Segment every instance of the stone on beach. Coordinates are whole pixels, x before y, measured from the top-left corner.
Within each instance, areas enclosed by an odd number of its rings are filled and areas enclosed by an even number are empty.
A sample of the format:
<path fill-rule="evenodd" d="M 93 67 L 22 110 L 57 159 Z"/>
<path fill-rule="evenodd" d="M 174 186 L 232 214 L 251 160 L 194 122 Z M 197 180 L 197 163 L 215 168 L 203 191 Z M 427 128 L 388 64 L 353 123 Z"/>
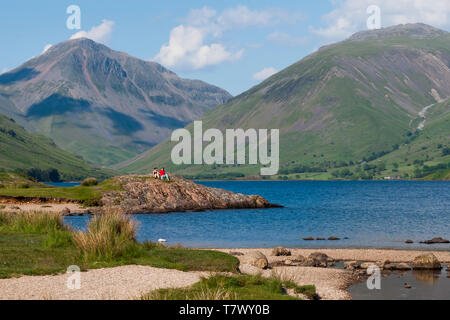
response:
<path fill-rule="evenodd" d="M 66 207 L 66 208 L 63 209 L 60 213 L 60 215 L 65 216 L 69 216 L 71 213 L 70 209 Z"/>
<path fill-rule="evenodd" d="M 242 264 L 247 264 L 251 265 L 260 269 L 265 269 L 269 266 L 267 258 L 264 254 L 259 251 L 252 251 L 242 256 L 241 260 Z"/>
<path fill-rule="evenodd" d="M 328 266 L 328 262 L 333 260 L 326 255 L 326 254 L 318 252 L 314 252 L 309 255 L 307 259 L 303 262 L 302 266 L 317 267 L 325 268 Z"/>
<path fill-rule="evenodd" d="M 442 269 L 442 267 L 439 261 L 433 253 L 427 253 L 429 254 L 424 254 L 416 257 L 413 262 L 413 269 L 416 270 L 438 270 Z"/>
<path fill-rule="evenodd" d="M 272 254 L 274 256 L 291 256 L 291 251 L 283 247 L 277 247 L 273 249 Z"/>
<path fill-rule="evenodd" d="M 397 270 L 402 271 L 407 271 L 411 270 L 411 266 L 409 264 L 405 263 L 400 263 L 395 266 L 396 271 Z"/>

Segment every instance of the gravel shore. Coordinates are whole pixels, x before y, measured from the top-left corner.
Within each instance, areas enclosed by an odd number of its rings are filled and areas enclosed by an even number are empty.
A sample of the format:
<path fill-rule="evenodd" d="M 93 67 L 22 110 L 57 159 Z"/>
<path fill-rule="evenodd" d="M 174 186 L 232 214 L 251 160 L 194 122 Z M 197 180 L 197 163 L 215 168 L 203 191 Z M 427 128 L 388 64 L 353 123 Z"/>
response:
<path fill-rule="evenodd" d="M 175 270 L 161 269 L 143 266 L 124 266 L 114 268 L 90 270 L 81 274 L 81 290 L 71 290 L 67 288 L 67 280 L 70 275 L 66 274 L 51 276 L 26 276 L 18 278 L 0 280 L 0 300 L 23 299 L 39 300 L 43 299 L 58 300 L 90 300 L 97 299 L 104 300 L 127 299 L 135 299 L 152 290 L 163 288 L 180 288 L 192 285 L 208 274 L 199 272 L 183 272 Z M 330 268 L 296 267 L 275 267 L 270 270 L 263 270 L 244 264 L 240 268 L 243 273 L 255 274 L 260 273 L 268 277 L 275 274 L 287 280 L 293 281 L 300 285 L 316 285 L 317 293 L 325 300 L 341 300 L 352 299 L 345 289 L 357 280 L 350 271 Z M 290 249 L 292 256 L 302 255 L 307 256 L 313 252 L 322 252 L 337 260 L 350 261 L 354 260 L 375 262 L 387 259 L 393 262 L 411 262 L 417 256 L 425 252 L 422 251 L 361 249 Z M 244 254 L 254 251 L 259 251 L 267 256 L 269 263 L 284 260 L 288 257 L 276 257 L 271 255 L 272 249 L 215 249 L 226 253 L 239 252 Z M 450 252 L 438 252 L 433 252 L 442 263 L 450 263 Z"/>
<path fill-rule="evenodd" d="M 450 263 L 450 251 L 427 251 L 405 250 L 377 249 L 290 249 L 292 256 L 301 255 L 306 257 L 315 252 L 319 252 L 324 253 L 336 260 L 347 261 L 354 261 L 375 262 L 387 259 L 394 263 L 407 262 L 412 262 L 416 256 L 426 253 L 432 253 L 443 263 Z M 287 258 L 285 257 L 277 257 L 271 256 L 272 249 L 216 249 L 217 251 L 221 251 L 226 253 L 235 252 L 248 253 L 252 251 L 259 251 L 266 255 L 269 261 L 269 262 L 276 261 L 281 261 Z"/>
<path fill-rule="evenodd" d="M 52 276 L 25 276 L 20 278 L 6 279 L 0 279 L 0 300 L 114 300 L 135 299 L 139 298 L 142 294 L 147 293 L 153 290 L 164 288 L 175 288 L 186 287 L 192 285 L 200 280 L 202 275 L 207 275 L 199 272 L 183 272 L 175 270 L 161 269 L 143 266 L 124 266 L 114 268 L 90 270 L 89 271 L 80 273 L 81 287 L 79 290 L 72 290 L 67 287 L 67 282 L 71 274 L 64 274 Z"/>
<path fill-rule="evenodd" d="M 36 211 L 45 212 L 54 212 L 58 213 L 62 212 L 66 208 L 73 212 L 81 212 L 87 210 L 80 205 L 75 203 L 59 203 L 37 204 L 33 203 L 27 204 L 17 204 L 4 204 L 5 208 L 0 211 L 9 212 L 32 212 Z"/>
<path fill-rule="evenodd" d="M 275 267 L 271 270 L 266 270 L 261 273 L 265 276 L 269 276 L 275 273 L 295 282 L 299 285 L 315 285 L 318 294 L 324 300 L 348 300 L 352 298 L 346 290 L 349 286 L 359 280 L 351 271 L 328 268 L 294 267 Z M 290 249 L 292 257 L 301 255 L 307 257 L 314 252 L 319 252 L 324 253 L 335 260 L 346 261 L 355 261 L 374 262 L 388 260 L 395 263 L 406 262 L 412 262 L 416 256 L 426 253 L 430 253 L 430 251 L 419 251 L 376 249 Z M 258 251 L 262 253 L 267 257 L 269 264 L 280 261 L 283 261 L 290 257 L 280 257 L 272 256 L 272 249 L 215 249 L 226 253 L 235 252 L 246 254 L 251 252 Z M 443 263 L 450 263 L 450 252 L 434 251 L 432 253 Z M 262 271 L 249 265 L 241 265 L 241 272 L 254 274 Z M 242 260 L 242 255 L 236 257 Z"/>

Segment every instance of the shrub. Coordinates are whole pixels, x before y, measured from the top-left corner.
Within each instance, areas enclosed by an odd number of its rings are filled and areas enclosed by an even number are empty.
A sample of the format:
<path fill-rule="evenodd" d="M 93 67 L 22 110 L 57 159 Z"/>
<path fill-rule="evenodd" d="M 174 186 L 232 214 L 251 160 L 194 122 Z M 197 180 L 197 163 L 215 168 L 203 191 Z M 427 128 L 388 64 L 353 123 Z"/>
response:
<path fill-rule="evenodd" d="M 450 155 L 450 148 L 444 148 L 442 151 L 442 156 L 445 156 Z"/>
<path fill-rule="evenodd" d="M 84 180 L 83 181 L 81 185 L 87 187 L 94 186 L 98 185 L 98 180 L 95 178 L 90 177 L 92 178 L 87 178 Z"/>
<path fill-rule="evenodd" d="M 30 188 L 30 184 L 28 183 L 21 183 L 15 186 L 18 188 L 21 189 L 28 189 Z"/>
<path fill-rule="evenodd" d="M 96 216 L 90 221 L 86 232 L 76 232 L 74 235 L 74 243 L 79 248 L 86 259 L 100 259 L 111 260 L 115 258 L 119 258 L 125 256 L 135 255 L 137 250 L 141 249 L 136 241 L 136 223 L 130 217 L 118 212 L 109 212 L 104 214 Z"/>

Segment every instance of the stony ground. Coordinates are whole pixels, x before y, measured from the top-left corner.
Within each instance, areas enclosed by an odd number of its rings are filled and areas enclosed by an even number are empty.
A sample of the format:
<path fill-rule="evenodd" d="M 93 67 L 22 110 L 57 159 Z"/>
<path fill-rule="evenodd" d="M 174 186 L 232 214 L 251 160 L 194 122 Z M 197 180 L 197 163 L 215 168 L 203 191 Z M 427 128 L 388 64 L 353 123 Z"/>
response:
<path fill-rule="evenodd" d="M 203 275 L 207 277 L 207 273 L 193 272 L 183 272 L 175 270 L 161 269 L 143 266 L 125 266 L 121 267 L 93 270 L 81 273 L 81 290 L 71 290 L 67 288 L 67 281 L 70 275 L 64 274 L 52 276 L 26 276 L 19 278 L 0 280 L 0 299 L 53 299 L 85 300 L 96 299 L 106 300 L 123 299 L 135 299 L 152 290 L 163 288 L 177 288 L 189 286 L 199 281 Z M 352 299 L 345 288 L 357 280 L 351 271 L 328 268 L 301 267 L 295 266 L 289 267 L 285 266 L 275 267 L 269 270 L 262 270 L 247 264 L 242 264 L 240 268 L 242 273 L 256 274 L 260 273 L 268 277 L 276 275 L 284 279 L 293 281 L 299 285 L 316 285 L 317 293 L 325 300 L 341 300 Z M 376 262 L 388 259 L 394 262 L 411 262 L 415 257 L 426 252 L 421 251 L 363 249 L 323 249 L 319 250 L 307 249 L 290 249 L 292 256 L 301 255 L 305 257 L 314 252 L 323 252 L 335 260 L 351 261 L 355 260 Z M 278 257 L 272 256 L 272 249 L 220 249 L 223 253 L 238 252 L 247 254 L 253 251 L 260 251 L 265 255 L 270 263 L 284 260 L 288 257 Z M 444 263 L 450 263 L 450 252 L 433 251 L 437 258 Z M 237 257 L 243 260 L 243 255 Z"/>
<path fill-rule="evenodd" d="M 336 260 L 347 261 L 354 261 L 375 262 L 387 259 L 394 263 L 405 262 L 412 262 L 416 256 L 426 253 L 433 253 L 442 263 L 450 263 L 450 252 L 446 251 L 426 251 L 404 250 L 376 249 L 290 249 L 292 256 L 301 255 L 306 257 L 315 252 L 320 252 L 325 254 Z M 274 261 L 282 261 L 286 259 L 286 257 L 277 257 L 271 256 L 272 249 L 219 249 L 219 251 L 227 252 L 238 252 L 247 253 L 251 251 L 259 251 L 266 255 L 270 263 Z"/>
<path fill-rule="evenodd" d="M 59 213 L 63 212 L 66 208 L 70 210 L 70 212 L 83 212 L 87 210 L 81 206 L 75 203 L 57 203 L 39 204 L 35 204 L 31 203 L 29 204 L 4 204 L 5 208 L 1 211 L 12 212 L 17 212 L 38 211 L 55 212 Z"/>
<path fill-rule="evenodd" d="M 72 290 L 67 287 L 67 282 L 71 274 L 64 274 L 53 276 L 25 276 L 20 278 L 6 279 L 0 279 L 0 300 L 90 300 L 113 300 L 134 299 L 138 298 L 143 294 L 153 290 L 164 288 L 173 288 L 186 287 L 200 281 L 202 275 L 207 275 L 199 272 L 183 272 L 175 270 L 161 269 L 144 266 L 124 266 L 113 268 L 92 270 L 80 273 L 81 290 Z"/>
<path fill-rule="evenodd" d="M 262 270 L 252 266 L 241 264 L 241 272 L 253 274 L 260 273 L 266 276 L 270 276 L 274 273 L 294 282 L 300 285 L 305 285 L 312 284 L 316 286 L 317 292 L 322 299 L 327 300 L 343 300 L 352 299 L 346 290 L 348 286 L 361 279 L 351 271 L 331 268 L 300 267 L 288 266 L 275 267 L 270 270 Z M 400 250 L 362 249 L 288 249 L 292 252 L 290 257 L 276 256 L 272 256 L 272 249 L 217 249 L 226 253 L 241 253 L 246 255 L 252 252 L 258 251 L 264 254 L 270 264 L 293 258 L 300 255 L 306 257 L 315 252 L 322 252 L 335 260 L 346 261 L 376 262 L 378 261 L 389 260 L 396 263 L 403 262 L 412 262 L 414 258 L 422 254 L 431 252 Z M 441 263 L 450 263 L 450 252 L 432 251 Z M 244 256 L 236 256 L 245 264 Z"/>

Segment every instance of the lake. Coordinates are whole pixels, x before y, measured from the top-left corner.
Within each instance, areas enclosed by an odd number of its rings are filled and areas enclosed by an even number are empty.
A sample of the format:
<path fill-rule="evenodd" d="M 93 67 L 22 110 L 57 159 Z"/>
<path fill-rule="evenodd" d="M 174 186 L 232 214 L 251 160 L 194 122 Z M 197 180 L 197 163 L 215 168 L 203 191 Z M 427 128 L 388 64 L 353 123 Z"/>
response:
<path fill-rule="evenodd" d="M 450 250 L 450 244 L 434 245 L 424 245 L 416 242 L 437 237 L 450 238 L 450 182 L 378 181 L 365 182 L 358 181 L 209 181 L 199 183 L 240 193 L 261 195 L 273 203 L 281 204 L 285 208 L 254 210 L 225 210 L 205 212 L 138 215 L 134 217 L 139 221 L 138 239 L 155 241 L 160 238 L 168 239 L 168 244 L 181 244 L 187 247 L 212 248 L 256 248 L 282 246 L 294 248 L 378 248 Z M 90 217 L 67 217 L 66 221 L 79 229 L 83 229 Z M 311 236 L 316 237 L 340 237 L 341 241 L 305 241 L 301 239 Z M 404 244 L 407 239 L 415 240 L 415 244 L 410 245 Z"/>

